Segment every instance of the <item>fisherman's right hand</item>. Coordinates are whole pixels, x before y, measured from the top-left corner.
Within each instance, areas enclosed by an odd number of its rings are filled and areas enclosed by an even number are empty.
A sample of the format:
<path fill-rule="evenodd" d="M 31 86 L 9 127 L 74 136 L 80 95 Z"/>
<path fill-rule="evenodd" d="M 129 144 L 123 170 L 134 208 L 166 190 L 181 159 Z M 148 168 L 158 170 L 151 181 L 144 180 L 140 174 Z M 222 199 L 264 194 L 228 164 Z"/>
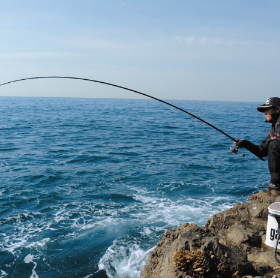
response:
<path fill-rule="evenodd" d="M 242 148 L 247 146 L 249 142 L 248 140 L 242 139 L 241 140 L 235 141 L 234 142 L 237 147 Z"/>

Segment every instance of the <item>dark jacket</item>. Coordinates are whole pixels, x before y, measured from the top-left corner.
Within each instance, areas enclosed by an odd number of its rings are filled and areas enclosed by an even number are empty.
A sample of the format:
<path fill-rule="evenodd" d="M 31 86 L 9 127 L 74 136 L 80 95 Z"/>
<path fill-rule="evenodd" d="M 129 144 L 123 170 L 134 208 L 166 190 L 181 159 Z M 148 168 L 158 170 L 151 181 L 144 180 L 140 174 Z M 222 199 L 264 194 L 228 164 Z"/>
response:
<path fill-rule="evenodd" d="M 275 139 L 280 140 L 280 114 L 276 114 L 273 118 L 273 122 L 269 131 L 267 132 L 269 133 L 267 137 L 262 141 L 261 145 L 256 145 L 250 142 L 251 141 L 246 141 L 245 146 L 246 150 L 247 149 L 256 155 L 262 157 L 268 156 L 268 147 L 270 142 Z"/>

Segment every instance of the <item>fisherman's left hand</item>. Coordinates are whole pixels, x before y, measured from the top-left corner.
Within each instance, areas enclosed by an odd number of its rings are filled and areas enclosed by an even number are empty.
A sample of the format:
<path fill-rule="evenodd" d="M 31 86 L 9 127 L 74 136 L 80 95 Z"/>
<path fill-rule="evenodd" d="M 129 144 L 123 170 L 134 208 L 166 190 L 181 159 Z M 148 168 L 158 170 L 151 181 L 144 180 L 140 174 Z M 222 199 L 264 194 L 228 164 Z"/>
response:
<path fill-rule="evenodd" d="M 234 143 L 235 145 L 240 148 L 246 147 L 246 146 L 249 142 L 249 141 L 245 139 L 240 139 L 242 140 L 234 141 Z"/>

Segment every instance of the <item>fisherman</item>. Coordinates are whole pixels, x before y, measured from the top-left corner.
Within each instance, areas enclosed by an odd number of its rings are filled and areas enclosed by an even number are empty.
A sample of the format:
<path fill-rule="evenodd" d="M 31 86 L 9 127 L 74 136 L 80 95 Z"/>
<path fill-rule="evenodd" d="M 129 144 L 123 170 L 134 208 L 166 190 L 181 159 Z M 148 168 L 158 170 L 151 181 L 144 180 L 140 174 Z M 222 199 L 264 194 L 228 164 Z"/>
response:
<path fill-rule="evenodd" d="M 276 97 L 271 97 L 262 105 L 257 108 L 258 111 L 264 113 L 266 120 L 265 122 L 271 123 L 271 127 L 269 131 L 268 130 L 269 135 L 262 141 L 261 145 L 256 145 L 247 140 L 243 139 L 234 143 L 240 148 L 244 147 L 254 154 L 260 157 L 268 156 L 268 167 L 270 172 L 271 178 L 270 182 L 268 183 L 267 188 L 269 190 L 275 189 L 276 190 L 280 190 L 280 116 L 280 98 Z"/>

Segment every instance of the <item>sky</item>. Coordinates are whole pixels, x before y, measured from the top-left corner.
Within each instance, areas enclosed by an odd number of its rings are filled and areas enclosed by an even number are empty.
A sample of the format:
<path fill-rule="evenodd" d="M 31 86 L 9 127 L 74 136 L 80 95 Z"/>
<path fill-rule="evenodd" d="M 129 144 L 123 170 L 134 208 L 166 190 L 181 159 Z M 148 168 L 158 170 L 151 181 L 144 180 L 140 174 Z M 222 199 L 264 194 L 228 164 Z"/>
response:
<path fill-rule="evenodd" d="M 274 0 L 129 0 L 0 0 L 0 84 L 17 79 L 39 76 L 70 76 L 93 79 L 119 85 L 163 99 L 230 101 L 253 101 L 264 103 L 268 97 L 279 96 L 280 74 L 280 0 Z M 74 80 L 49 79 L 18 82 L 0 87 L 0 96 L 72 97 L 101 98 L 145 98 L 131 92 L 108 86 L 89 82 Z"/>

